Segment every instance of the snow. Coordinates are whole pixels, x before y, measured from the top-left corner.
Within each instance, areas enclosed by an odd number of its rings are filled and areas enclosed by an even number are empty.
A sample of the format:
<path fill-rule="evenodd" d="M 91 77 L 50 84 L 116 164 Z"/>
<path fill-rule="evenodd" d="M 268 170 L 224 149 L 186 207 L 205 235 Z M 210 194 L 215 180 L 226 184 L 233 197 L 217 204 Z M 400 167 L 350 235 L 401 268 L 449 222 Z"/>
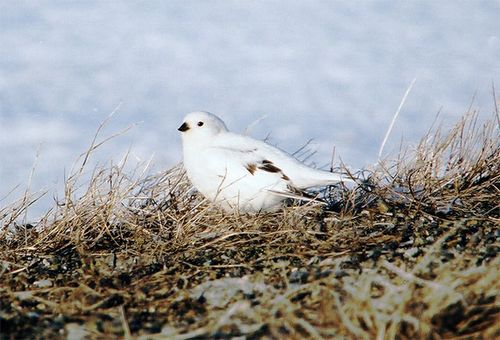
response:
<path fill-rule="evenodd" d="M 141 122 L 132 131 L 115 139 L 96 156 L 96 160 L 120 159 L 132 145 L 133 159 L 146 160 L 155 154 L 155 170 L 167 169 L 180 161 L 180 140 L 176 129 L 187 112 L 205 110 L 221 115 L 232 130 L 241 131 L 261 116 L 268 116 L 251 131 L 255 137 L 264 138 L 270 133 L 272 142 L 292 152 L 314 137 L 318 152 L 312 159 L 320 166 L 329 163 L 334 145 L 337 155 L 354 168 L 374 163 L 380 143 L 405 91 L 413 79 L 417 80 L 391 135 L 387 152 L 396 149 L 402 135 L 408 143 L 414 143 L 429 127 L 438 111 L 445 126 L 458 119 L 471 105 L 487 114 L 493 110 L 492 84 L 500 81 L 500 1 L 273 1 L 7 1 L 0 2 L 0 206 L 16 198 L 4 196 L 18 184 L 25 186 L 35 158 L 39 152 L 32 189 L 61 190 L 64 176 L 78 156 L 86 149 L 100 123 L 119 106 L 104 135 L 110 135 L 133 123 Z M 48 197 L 32 209 L 33 217 L 45 211 L 51 203 Z"/>

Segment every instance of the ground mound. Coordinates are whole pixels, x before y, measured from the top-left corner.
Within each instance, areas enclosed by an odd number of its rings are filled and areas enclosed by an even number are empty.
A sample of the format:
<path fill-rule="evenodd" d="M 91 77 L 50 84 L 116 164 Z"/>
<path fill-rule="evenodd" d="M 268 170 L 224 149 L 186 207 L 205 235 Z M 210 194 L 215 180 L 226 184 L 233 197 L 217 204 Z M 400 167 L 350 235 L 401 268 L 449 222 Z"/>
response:
<path fill-rule="evenodd" d="M 145 177 L 144 172 L 126 173 L 121 165 L 94 169 L 89 181 L 82 187 L 80 180 L 89 156 L 98 144 L 94 143 L 84 156 L 81 168 L 67 180 L 64 198 L 36 225 L 16 222 L 36 198 L 28 194 L 13 205 L 0 209 L 0 338 L 101 338 L 105 337 L 172 338 L 363 338 L 472 337 L 493 338 L 500 337 L 498 295 L 500 277 L 498 273 L 500 168 L 499 115 L 481 125 L 476 114 L 471 112 L 445 134 L 438 127 L 424 137 L 416 149 L 402 152 L 395 161 L 385 161 L 359 174 L 361 186 L 355 188 L 329 187 L 320 193 L 327 204 L 290 202 L 278 213 L 254 215 L 228 215 L 213 207 L 191 190 L 180 165 L 160 175 Z"/>

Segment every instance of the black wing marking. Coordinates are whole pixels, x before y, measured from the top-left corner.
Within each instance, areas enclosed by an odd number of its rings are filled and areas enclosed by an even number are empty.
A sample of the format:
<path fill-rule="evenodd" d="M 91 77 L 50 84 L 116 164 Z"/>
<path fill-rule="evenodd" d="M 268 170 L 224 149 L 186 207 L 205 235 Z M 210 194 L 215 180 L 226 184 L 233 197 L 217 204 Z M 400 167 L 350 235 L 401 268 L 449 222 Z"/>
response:
<path fill-rule="evenodd" d="M 263 159 L 261 160 L 248 162 L 245 166 L 246 170 L 251 174 L 254 175 L 257 170 L 262 170 L 271 173 L 279 173 L 281 176 L 281 178 L 287 181 L 290 181 L 290 178 L 278 167 L 271 161 L 267 159 Z M 236 148 L 226 147 L 217 146 L 216 148 L 225 150 L 230 151 L 235 153 L 249 155 L 254 153 L 259 149 L 257 148 L 240 149 Z M 253 156 L 258 156 L 254 154 Z"/>
<path fill-rule="evenodd" d="M 248 171 L 253 175 L 254 175 L 257 170 L 261 170 L 272 173 L 276 173 L 280 174 L 282 179 L 289 181 L 290 179 L 287 175 L 283 173 L 283 171 L 272 163 L 271 161 L 265 159 L 258 163 L 249 163 L 245 166 Z"/>

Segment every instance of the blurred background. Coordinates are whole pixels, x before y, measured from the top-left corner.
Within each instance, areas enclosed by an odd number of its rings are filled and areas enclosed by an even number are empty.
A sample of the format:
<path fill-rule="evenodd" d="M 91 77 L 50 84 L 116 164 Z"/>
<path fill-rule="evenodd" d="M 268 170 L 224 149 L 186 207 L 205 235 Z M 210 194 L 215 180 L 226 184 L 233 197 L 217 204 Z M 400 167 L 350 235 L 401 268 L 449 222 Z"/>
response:
<path fill-rule="evenodd" d="M 129 149 L 131 163 L 153 160 L 153 172 L 170 168 L 182 160 L 178 128 L 186 112 L 205 110 L 221 115 L 231 130 L 240 132 L 263 115 L 267 117 L 254 127 L 251 134 L 258 139 L 269 135 L 272 143 L 292 153 L 313 137 L 316 153 L 310 160 L 320 167 L 330 164 L 334 146 L 338 157 L 353 169 L 372 166 L 390 121 L 411 81 L 417 79 L 397 121 L 386 149 L 386 156 L 396 153 L 402 139 L 410 148 L 426 132 L 440 111 L 439 121 L 448 127 L 472 106 L 487 116 L 494 110 L 492 90 L 493 81 L 500 89 L 500 1 L 494 1 L 213 1 L 36 1 L 0 0 L 0 207 L 13 201 L 24 191 L 36 159 L 31 191 L 48 190 L 49 194 L 32 208 L 30 215 L 35 218 L 53 205 L 53 197 L 61 192 L 64 181 L 77 157 L 87 149 L 99 124 L 116 108 L 115 114 L 103 132 L 103 138 L 138 122 L 129 132 L 108 142 L 93 158 L 94 163 L 119 162 Z"/>

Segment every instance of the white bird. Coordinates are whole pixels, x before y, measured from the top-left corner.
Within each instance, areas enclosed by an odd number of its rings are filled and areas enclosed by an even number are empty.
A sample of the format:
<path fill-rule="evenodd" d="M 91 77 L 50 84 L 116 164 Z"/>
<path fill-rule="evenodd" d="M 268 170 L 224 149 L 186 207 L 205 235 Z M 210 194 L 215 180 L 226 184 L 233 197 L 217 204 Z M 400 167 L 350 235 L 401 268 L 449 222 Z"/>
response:
<path fill-rule="evenodd" d="M 283 151 L 262 141 L 228 131 L 224 122 L 216 115 L 206 112 L 194 112 L 187 115 L 178 130 L 181 131 L 183 150 L 183 162 L 189 179 L 196 189 L 208 199 L 229 212 L 255 213 L 261 211 L 276 211 L 287 195 L 293 195 L 307 188 L 328 185 L 340 181 L 355 182 L 350 179 L 337 174 L 308 167 Z"/>

